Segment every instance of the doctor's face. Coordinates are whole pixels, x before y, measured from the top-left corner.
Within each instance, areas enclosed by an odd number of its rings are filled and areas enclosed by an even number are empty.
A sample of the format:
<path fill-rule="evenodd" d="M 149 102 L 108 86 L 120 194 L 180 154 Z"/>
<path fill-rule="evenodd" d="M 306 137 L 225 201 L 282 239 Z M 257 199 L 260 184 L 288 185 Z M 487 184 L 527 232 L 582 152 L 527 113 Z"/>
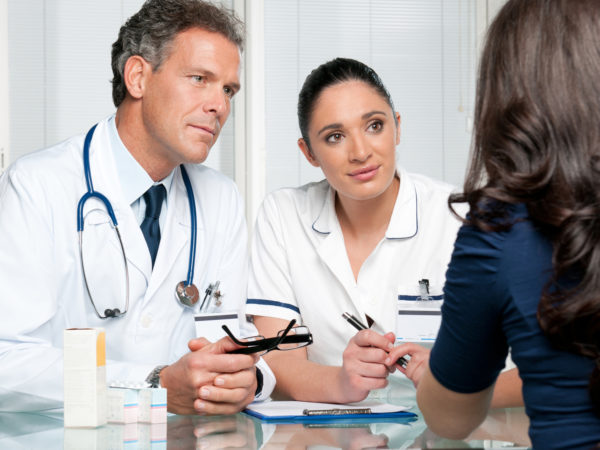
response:
<path fill-rule="evenodd" d="M 354 80 L 341 82 L 323 90 L 315 104 L 309 124 L 308 131 L 311 147 L 311 152 L 303 139 L 298 140 L 299 145 L 308 161 L 313 165 L 321 168 L 330 185 L 335 189 L 341 201 L 347 198 L 357 200 L 367 200 L 378 197 L 391 189 L 395 174 L 395 148 L 400 139 L 399 122 L 400 118 L 397 112 L 398 126 L 394 119 L 394 113 L 386 100 L 372 87 L 364 82 Z"/>
<path fill-rule="evenodd" d="M 142 104 L 142 119 L 148 145 L 153 157 L 173 167 L 182 163 L 202 163 L 207 157 L 210 149 L 215 142 L 230 112 L 232 96 L 239 90 L 239 76 L 240 54 L 237 46 L 223 35 L 197 28 L 192 28 L 178 34 L 171 45 L 171 51 L 158 69 L 149 73 L 144 81 Z"/>

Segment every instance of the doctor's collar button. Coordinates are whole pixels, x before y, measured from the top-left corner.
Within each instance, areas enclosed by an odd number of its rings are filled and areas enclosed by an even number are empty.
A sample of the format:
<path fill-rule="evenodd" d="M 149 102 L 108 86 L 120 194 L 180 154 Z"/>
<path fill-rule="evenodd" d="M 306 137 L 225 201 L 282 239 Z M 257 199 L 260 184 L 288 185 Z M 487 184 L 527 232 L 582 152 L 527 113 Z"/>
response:
<path fill-rule="evenodd" d="M 143 328 L 147 328 L 151 327 L 153 322 L 153 318 L 151 314 L 145 314 L 141 319 L 140 324 Z"/>

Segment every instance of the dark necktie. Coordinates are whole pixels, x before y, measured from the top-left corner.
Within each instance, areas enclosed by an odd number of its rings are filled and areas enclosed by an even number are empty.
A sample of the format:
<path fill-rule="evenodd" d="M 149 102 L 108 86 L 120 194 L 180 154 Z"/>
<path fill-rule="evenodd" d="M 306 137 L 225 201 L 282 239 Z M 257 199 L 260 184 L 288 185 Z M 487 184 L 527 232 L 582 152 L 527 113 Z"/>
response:
<path fill-rule="evenodd" d="M 155 261 L 161 237 L 160 233 L 159 218 L 163 201 L 166 196 L 166 188 L 161 184 L 153 186 L 142 195 L 146 204 L 145 217 L 140 227 L 142 231 L 150 252 L 153 267 Z"/>

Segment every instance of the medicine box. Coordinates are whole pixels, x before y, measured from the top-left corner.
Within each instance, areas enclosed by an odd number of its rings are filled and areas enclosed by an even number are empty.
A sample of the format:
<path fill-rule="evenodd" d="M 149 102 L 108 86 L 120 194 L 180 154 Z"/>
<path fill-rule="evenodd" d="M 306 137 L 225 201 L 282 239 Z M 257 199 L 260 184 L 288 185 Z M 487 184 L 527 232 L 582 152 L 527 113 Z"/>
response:
<path fill-rule="evenodd" d="M 139 404 L 138 401 L 138 391 L 133 389 L 109 387 L 108 392 L 107 421 L 113 423 L 134 423 L 138 421 Z"/>
<path fill-rule="evenodd" d="M 163 388 L 148 388 L 142 383 L 114 381 L 110 383 L 108 398 L 108 421 L 115 423 L 129 423 L 133 422 L 158 423 L 166 423 L 167 419 L 167 390 Z"/>
<path fill-rule="evenodd" d="M 107 422 L 107 393 L 106 378 L 105 331 L 101 328 L 73 328 L 64 330 L 63 337 L 64 363 L 64 427 L 97 427 L 103 425 Z"/>
<path fill-rule="evenodd" d="M 163 388 L 143 388 L 138 391 L 139 412 L 138 417 L 138 422 L 157 423 L 167 423 L 167 390 Z"/>

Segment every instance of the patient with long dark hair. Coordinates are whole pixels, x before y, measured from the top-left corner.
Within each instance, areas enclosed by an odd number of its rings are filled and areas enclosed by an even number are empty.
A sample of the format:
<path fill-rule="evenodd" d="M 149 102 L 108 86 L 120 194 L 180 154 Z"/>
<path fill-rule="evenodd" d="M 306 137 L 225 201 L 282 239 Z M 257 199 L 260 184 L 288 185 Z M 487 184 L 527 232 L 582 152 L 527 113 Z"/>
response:
<path fill-rule="evenodd" d="M 485 418 L 493 386 L 509 349 L 522 377 L 525 406 L 531 421 L 530 435 L 534 448 L 592 448 L 600 443 L 600 6 L 598 0 L 511 0 L 504 6 L 490 28 L 481 63 L 478 85 L 473 156 L 462 194 L 451 197 L 451 204 L 467 202 L 471 211 L 459 233 L 447 274 L 442 325 L 418 392 L 418 403 L 430 428 L 438 434 L 456 438 L 465 436 Z"/>

